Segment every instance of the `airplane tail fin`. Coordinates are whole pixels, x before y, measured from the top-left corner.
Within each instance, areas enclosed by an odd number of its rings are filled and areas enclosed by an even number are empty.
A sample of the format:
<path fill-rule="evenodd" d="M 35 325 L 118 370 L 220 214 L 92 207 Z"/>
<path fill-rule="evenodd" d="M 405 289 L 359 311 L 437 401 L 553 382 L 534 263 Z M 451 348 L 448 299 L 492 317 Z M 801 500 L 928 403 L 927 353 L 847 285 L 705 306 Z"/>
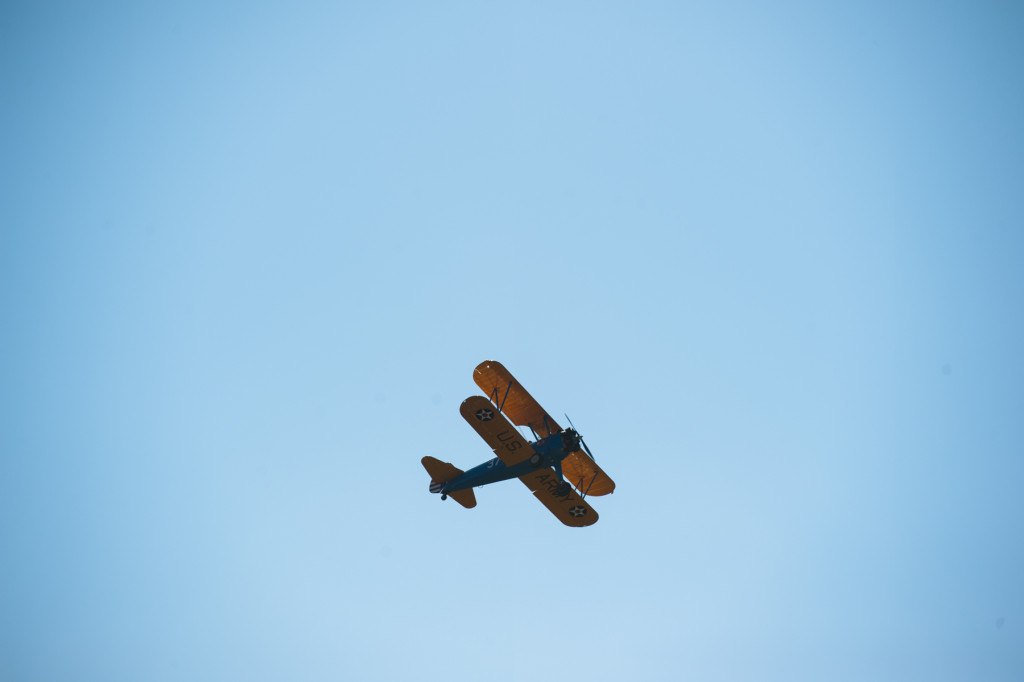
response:
<path fill-rule="evenodd" d="M 421 461 L 427 472 L 431 477 L 430 492 L 439 494 L 443 488 L 443 484 L 455 478 L 464 472 L 451 464 L 426 455 Z M 446 493 L 466 508 L 476 507 L 476 500 L 472 488 Z"/>

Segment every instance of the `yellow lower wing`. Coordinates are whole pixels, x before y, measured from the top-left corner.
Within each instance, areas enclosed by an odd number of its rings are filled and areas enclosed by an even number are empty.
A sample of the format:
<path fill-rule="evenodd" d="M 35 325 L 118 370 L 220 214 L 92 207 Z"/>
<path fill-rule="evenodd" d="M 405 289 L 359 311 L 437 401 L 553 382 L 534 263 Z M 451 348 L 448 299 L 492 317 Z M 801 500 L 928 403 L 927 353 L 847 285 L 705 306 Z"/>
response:
<path fill-rule="evenodd" d="M 512 466 L 529 458 L 535 452 L 528 442 L 488 400 L 481 396 L 474 396 L 465 400 L 460 407 L 460 412 L 464 418 L 478 433 L 492 449 L 497 457 L 507 466 Z"/>
<path fill-rule="evenodd" d="M 554 471 L 548 468 L 542 468 L 520 477 L 521 481 L 531 490 L 536 498 L 545 506 L 563 523 L 568 526 L 577 527 L 590 526 L 598 521 L 598 514 L 580 495 L 572 491 L 565 495 L 557 495 L 557 489 L 560 482 Z"/>

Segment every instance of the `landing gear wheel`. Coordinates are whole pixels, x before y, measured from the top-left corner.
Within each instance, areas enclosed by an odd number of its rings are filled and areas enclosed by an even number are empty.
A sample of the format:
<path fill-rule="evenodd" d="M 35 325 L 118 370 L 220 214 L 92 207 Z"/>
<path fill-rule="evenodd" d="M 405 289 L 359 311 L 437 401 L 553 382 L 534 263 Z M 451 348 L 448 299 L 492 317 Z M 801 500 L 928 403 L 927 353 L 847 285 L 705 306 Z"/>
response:
<path fill-rule="evenodd" d="M 571 492 L 572 486 L 567 482 L 561 482 L 556 489 L 556 495 L 561 496 L 567 496 Z"/>
<path fill-rule="evenodd" d="M 447 500 L 448 497 L 447 494 L 443 494 L 442 493 L 441 498 L 442 501 Z"/>
<path fill-rule="evenodd" d="M 538 467 L 542 464 L 543 460 L 542 456 L 538 453 L 534 453 L 529 459 L 530 465 L 534 467 Z"/>

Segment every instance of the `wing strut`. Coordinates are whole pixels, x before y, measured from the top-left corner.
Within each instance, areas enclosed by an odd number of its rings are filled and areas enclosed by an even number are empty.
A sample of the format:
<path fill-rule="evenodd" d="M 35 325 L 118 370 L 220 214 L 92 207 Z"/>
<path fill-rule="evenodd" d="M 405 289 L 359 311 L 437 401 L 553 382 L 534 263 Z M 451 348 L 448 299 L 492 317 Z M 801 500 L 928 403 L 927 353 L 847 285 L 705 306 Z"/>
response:
<path fill-rule="evenodd" d="M 599 474 L 595 473 L 585 492 L 582 488 L 585 478 L 581 476 L 576 486 L 575 485 L 576 490 L 580 492 L 582 498 L 585 499 L 597 478 Z"/>
<path fill-rule="evenodd" d="M 509 382 L 509 383 L 504 396 L 499 403 L 498 398 L 498 387 L 495 387 L 492 392 L 490 397 L 493 402 L 498 408 L 499 412 L 502 412 L 505 403 L 512 388 L 513 382 Z"/>

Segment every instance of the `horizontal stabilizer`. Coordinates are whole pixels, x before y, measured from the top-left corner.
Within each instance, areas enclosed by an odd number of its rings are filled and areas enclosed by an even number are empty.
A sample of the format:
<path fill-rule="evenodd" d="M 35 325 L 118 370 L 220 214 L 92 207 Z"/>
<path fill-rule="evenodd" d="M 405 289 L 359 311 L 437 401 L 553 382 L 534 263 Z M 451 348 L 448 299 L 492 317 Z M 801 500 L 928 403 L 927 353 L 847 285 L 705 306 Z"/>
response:
<path fill-rule="evenodd" d="M 440 492 L 442 488 L 434 484 L 443 484 L 465 473 L 450 463 L 441 461 L 429 456 L 424 456 L 421 462 L 432 480 L 430 488 L 431 492 Z M 476 506 L 476 499 L 472 488 L 446 493 L 464 507 L 471 508 Z"/>

